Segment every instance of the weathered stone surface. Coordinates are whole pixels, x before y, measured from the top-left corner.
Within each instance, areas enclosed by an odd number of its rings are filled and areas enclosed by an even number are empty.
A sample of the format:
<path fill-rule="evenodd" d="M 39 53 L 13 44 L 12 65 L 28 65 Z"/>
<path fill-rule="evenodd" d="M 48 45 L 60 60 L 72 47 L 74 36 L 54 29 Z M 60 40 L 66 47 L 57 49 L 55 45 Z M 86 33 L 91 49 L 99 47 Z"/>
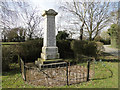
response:
<path fill-rule="evenodd" d="M 50 15 L 54 16 L 58 14 L 58 13 L 53 10 L 54 9 L 49 9 L 48 11 L 44 11 L 42 16 L 49 15 Z"/>
<path fill-rule="evenodd" d="M 56 51 L 58 51 L 57 48 L 53 48 L 45 47 L 47 48 L 43 47 L 44 51 L 43 49 L 43 53 L 41 53 L 41 58 L 46 60 L 47 59 L 58 59 L 59 57 L 59 53 Z"/>
<path fill-rule="evenodd" d="M 44 39 L 43 43 L 44 41 L 42 49 L 41 58 L 46 60 L 49 59 L 58 59 L 59 57 L 58 48 L 56 46 L 56 37 L 55 33 L 56 35 L 55 26 L 55 17 L 58 13 L 53 10 L 54 9 L 49 9 L 49 10 L 44 12 L 43 15 L 45 18 L 45 26 L 44 35 Z"/>
<path fill-rule="evenodd" d="M 46 53 L 47 54 L 52 53 L 50 54 L 58 53 L 58 47 L 42 47 L 42 53 Z"/>

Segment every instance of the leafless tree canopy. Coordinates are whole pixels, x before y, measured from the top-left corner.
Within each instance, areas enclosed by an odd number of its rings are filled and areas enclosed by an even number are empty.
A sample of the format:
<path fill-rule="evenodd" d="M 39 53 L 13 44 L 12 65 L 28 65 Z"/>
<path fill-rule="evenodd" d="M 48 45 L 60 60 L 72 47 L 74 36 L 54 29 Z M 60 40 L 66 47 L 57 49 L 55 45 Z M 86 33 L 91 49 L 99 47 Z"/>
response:
<path fill-rule="evenodd" d="M 80 32 L 79 35 L 79 39 L 82 40 L 84 36 L 85 37 L 89 38 L 89 40 L 94 40 L 99 33 L 105 28 L 109 25 L 113 23 L 117 23 L 116 21 L 118 17 L 116 13 L 118 11 L 112 11 L 115 5 L 114 3 L 110 2 L 99 2 L 101 1 L 95 2 L 90 2 L 79 0 L 72 0 L 72 2 L 64 2 L 61 4 L 59 9 L 62 11 L 62 15 L 57 22 L 57 30 L 61 29 L 59 28 L 64 28 L 64 30 L 70 29 L 68 31 L 70 34 L 72 39 L 72 35 L 74 34 L 78 34 L 78 30 Z M 32 38 L 36 36 L 42 37 L 42 30 L 43 28 L 41 23 L 43 18 L 42 19 L 40 11 L 37 7 L 33 7 L 30 3 L 30 2 L 22 0 L 18 0 L 16 3 L 14 0 L 9 0 L 9 2 L 4 0 L 4 2 L 1 1 L 0 4 L 0 27 L 3 31 L 3 35 L 5 35 L 7 31 L 7 30 L 11 30 L 12 28 L 21 27 L 25 28 L 26 32 L 26 36 L 29 38 Z M 64 20 L 63 18 L 64 16 Z"/>
<path fill-rule="evenodd" d="M 73 24 L 75 25 L 76 23 L 80 28 L 79 27 L 80 34 L 80 38 L 82 41 L 83 34 L 89 36 L 89 40 L 94 40 L 95 38 L 100 32 L 103 28 L 107 27 L 108 24 L 109 26 L 111 19 L 111 13 L 110 15 L 112 8 L 112 3 L 108 2 L 99 2 L 101 1 L 95 2 L 89 2 L 73 0 L 72 2 L 66 2 L 61 4 L 60 9 L 61 9 L 65 12 L 69 13 L 68 16 L 71 13 L 72 14 L 74 19 L 76 19 Z"/>
<path fill-rule="evenodd" d="M 40 13 L 40 10 L 36 7 L 32 7 L 32 5 L 28 2 L 23 1 L 25 0 L 20 0 L 16 2 L 12 0 L 11 0 L 8 2 L 7 0 L 3 2 L 0 2 L 0 27 L 3 31 L 4 33 L 13 28 L 20 27 L 21 27 L 25 28 L 27 37 L 30 38 L 31 38 L 39 34 L 40 37 L 42 34 L 42 26 L 41 28 L 40 24 L 42 21 L 42 17 Z"/>

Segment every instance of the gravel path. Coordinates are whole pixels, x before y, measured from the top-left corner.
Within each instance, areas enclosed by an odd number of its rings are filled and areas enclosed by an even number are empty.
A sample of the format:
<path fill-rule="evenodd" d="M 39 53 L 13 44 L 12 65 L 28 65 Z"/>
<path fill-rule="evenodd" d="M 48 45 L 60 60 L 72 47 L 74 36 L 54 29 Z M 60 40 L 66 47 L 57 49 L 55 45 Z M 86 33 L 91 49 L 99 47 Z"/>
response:
<path fill-rule="evenodd" d="M 110 47 L 110 45 L 103 45 L 105 50 L 104 51 L 104 52 L 112 54 L 112 55 L 120 57 L 120 50 L 119 50 L 115 48 Z"/>

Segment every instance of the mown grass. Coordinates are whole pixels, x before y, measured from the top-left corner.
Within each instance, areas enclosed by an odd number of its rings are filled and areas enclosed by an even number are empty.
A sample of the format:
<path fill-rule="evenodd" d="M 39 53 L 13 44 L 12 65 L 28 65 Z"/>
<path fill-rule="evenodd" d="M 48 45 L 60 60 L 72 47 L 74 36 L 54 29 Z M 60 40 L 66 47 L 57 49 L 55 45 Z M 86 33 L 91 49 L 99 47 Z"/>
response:
<path fill-rule="evenodd" d="M 22 79 L 19 67 L 19 65 L 17 64 L 12 65 L 14 64 L 11 65 L 11 70 L 4 72 L 2 72 L 2 88 L 25 88 L 25 87 L 27 88 L 30 87 L 28 88 L 32 87 L 32 86 L 25 84 L 24 80 Z"/>
<path fill-rule="evenodd" d="M 118 86 L 118 63 L 116 62 L 95 62 L 95 75 L 93 79 L 92 79 L 88 82 L 84 82 L 79 84 L 67 86 L 57 87 L 53 87 L 56 88 L 117 88 Z M 21 73 L 20 74 L 19 69 L 18 64 L 15 64 L 14 66 L 13 64 L 11 70 L 7 72 L 3 72 L 2 77 L 2 87 L 5 88 L 45 88 L 47 87 L 41 86 L 35 86 L 27 84 L 23 79 L 22 80 Z"/>
<path fill-rule="evenodd" d="M 90 81 L 81 83 L 79 84 L 72 85 L 68 86 L 56 87 L 53 88 L 118 88 L 118 62 L 94 62 L 95 68 L 94 66 L 95 72 L 94 79 L 93 77 Z M 2 88 L 46 88 L 48 87 L 40 86 L 34 86 L 29 84 L 23 80 L 20 72 L 19 65 L 17 64 L 12 64 L 11 67 L 12 68 L 8 71 L 2 73 Z M 109 54 L 103 53 L 100 57 L 100 59 L 117 59 L 117 57 L 115 56 L 113 56 Z"/>
<path fill-rule="evenodd" d="M 89 82 L 85 82 L 78 84 L 69 86 L 65 86 L 61 88 L 118 88 L 118 63 L 104 62 L 99 62 L 95 64 L 95 75 L 93 79 L 92 78 Z"/>
<path fill-rule="evenodd" d="M 2 47 L 8 47 L 12 45 L 18 45 L 25 42 L 2 42 Z"/>
<path fill-rule="evenodd" d="M 21 42 L 2 42 L 2 45 L 7 44 L 19 44 Z"/>
<path fill-rule="evenodd" d="M 118 57 L 110 54 L 108 53 L 102 52 L 100 56 L 99 55 L 98 59 L 111 60 L 118 60 Z"/>

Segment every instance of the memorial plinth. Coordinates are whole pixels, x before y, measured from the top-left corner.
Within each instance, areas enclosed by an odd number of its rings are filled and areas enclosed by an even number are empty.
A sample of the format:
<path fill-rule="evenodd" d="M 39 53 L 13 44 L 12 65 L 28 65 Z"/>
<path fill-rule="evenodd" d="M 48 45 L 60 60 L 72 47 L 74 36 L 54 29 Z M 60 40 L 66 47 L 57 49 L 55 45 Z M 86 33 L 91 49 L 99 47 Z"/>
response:
<path fill-rule="evenodd" d="M 56 45 L 56 37 L 55 22 L 55 17 L 58 13 L 53 10 L 54 9 L 49 9 L 49 10 L 44 12 L 42 16 L 46 17 L 45 18 L 45 25 L 44 36 L 43 47 L 42 48 L 41 59 L 47 60 L 54 59 L 58 59 L 59 58 L 58 47 Z"/>

